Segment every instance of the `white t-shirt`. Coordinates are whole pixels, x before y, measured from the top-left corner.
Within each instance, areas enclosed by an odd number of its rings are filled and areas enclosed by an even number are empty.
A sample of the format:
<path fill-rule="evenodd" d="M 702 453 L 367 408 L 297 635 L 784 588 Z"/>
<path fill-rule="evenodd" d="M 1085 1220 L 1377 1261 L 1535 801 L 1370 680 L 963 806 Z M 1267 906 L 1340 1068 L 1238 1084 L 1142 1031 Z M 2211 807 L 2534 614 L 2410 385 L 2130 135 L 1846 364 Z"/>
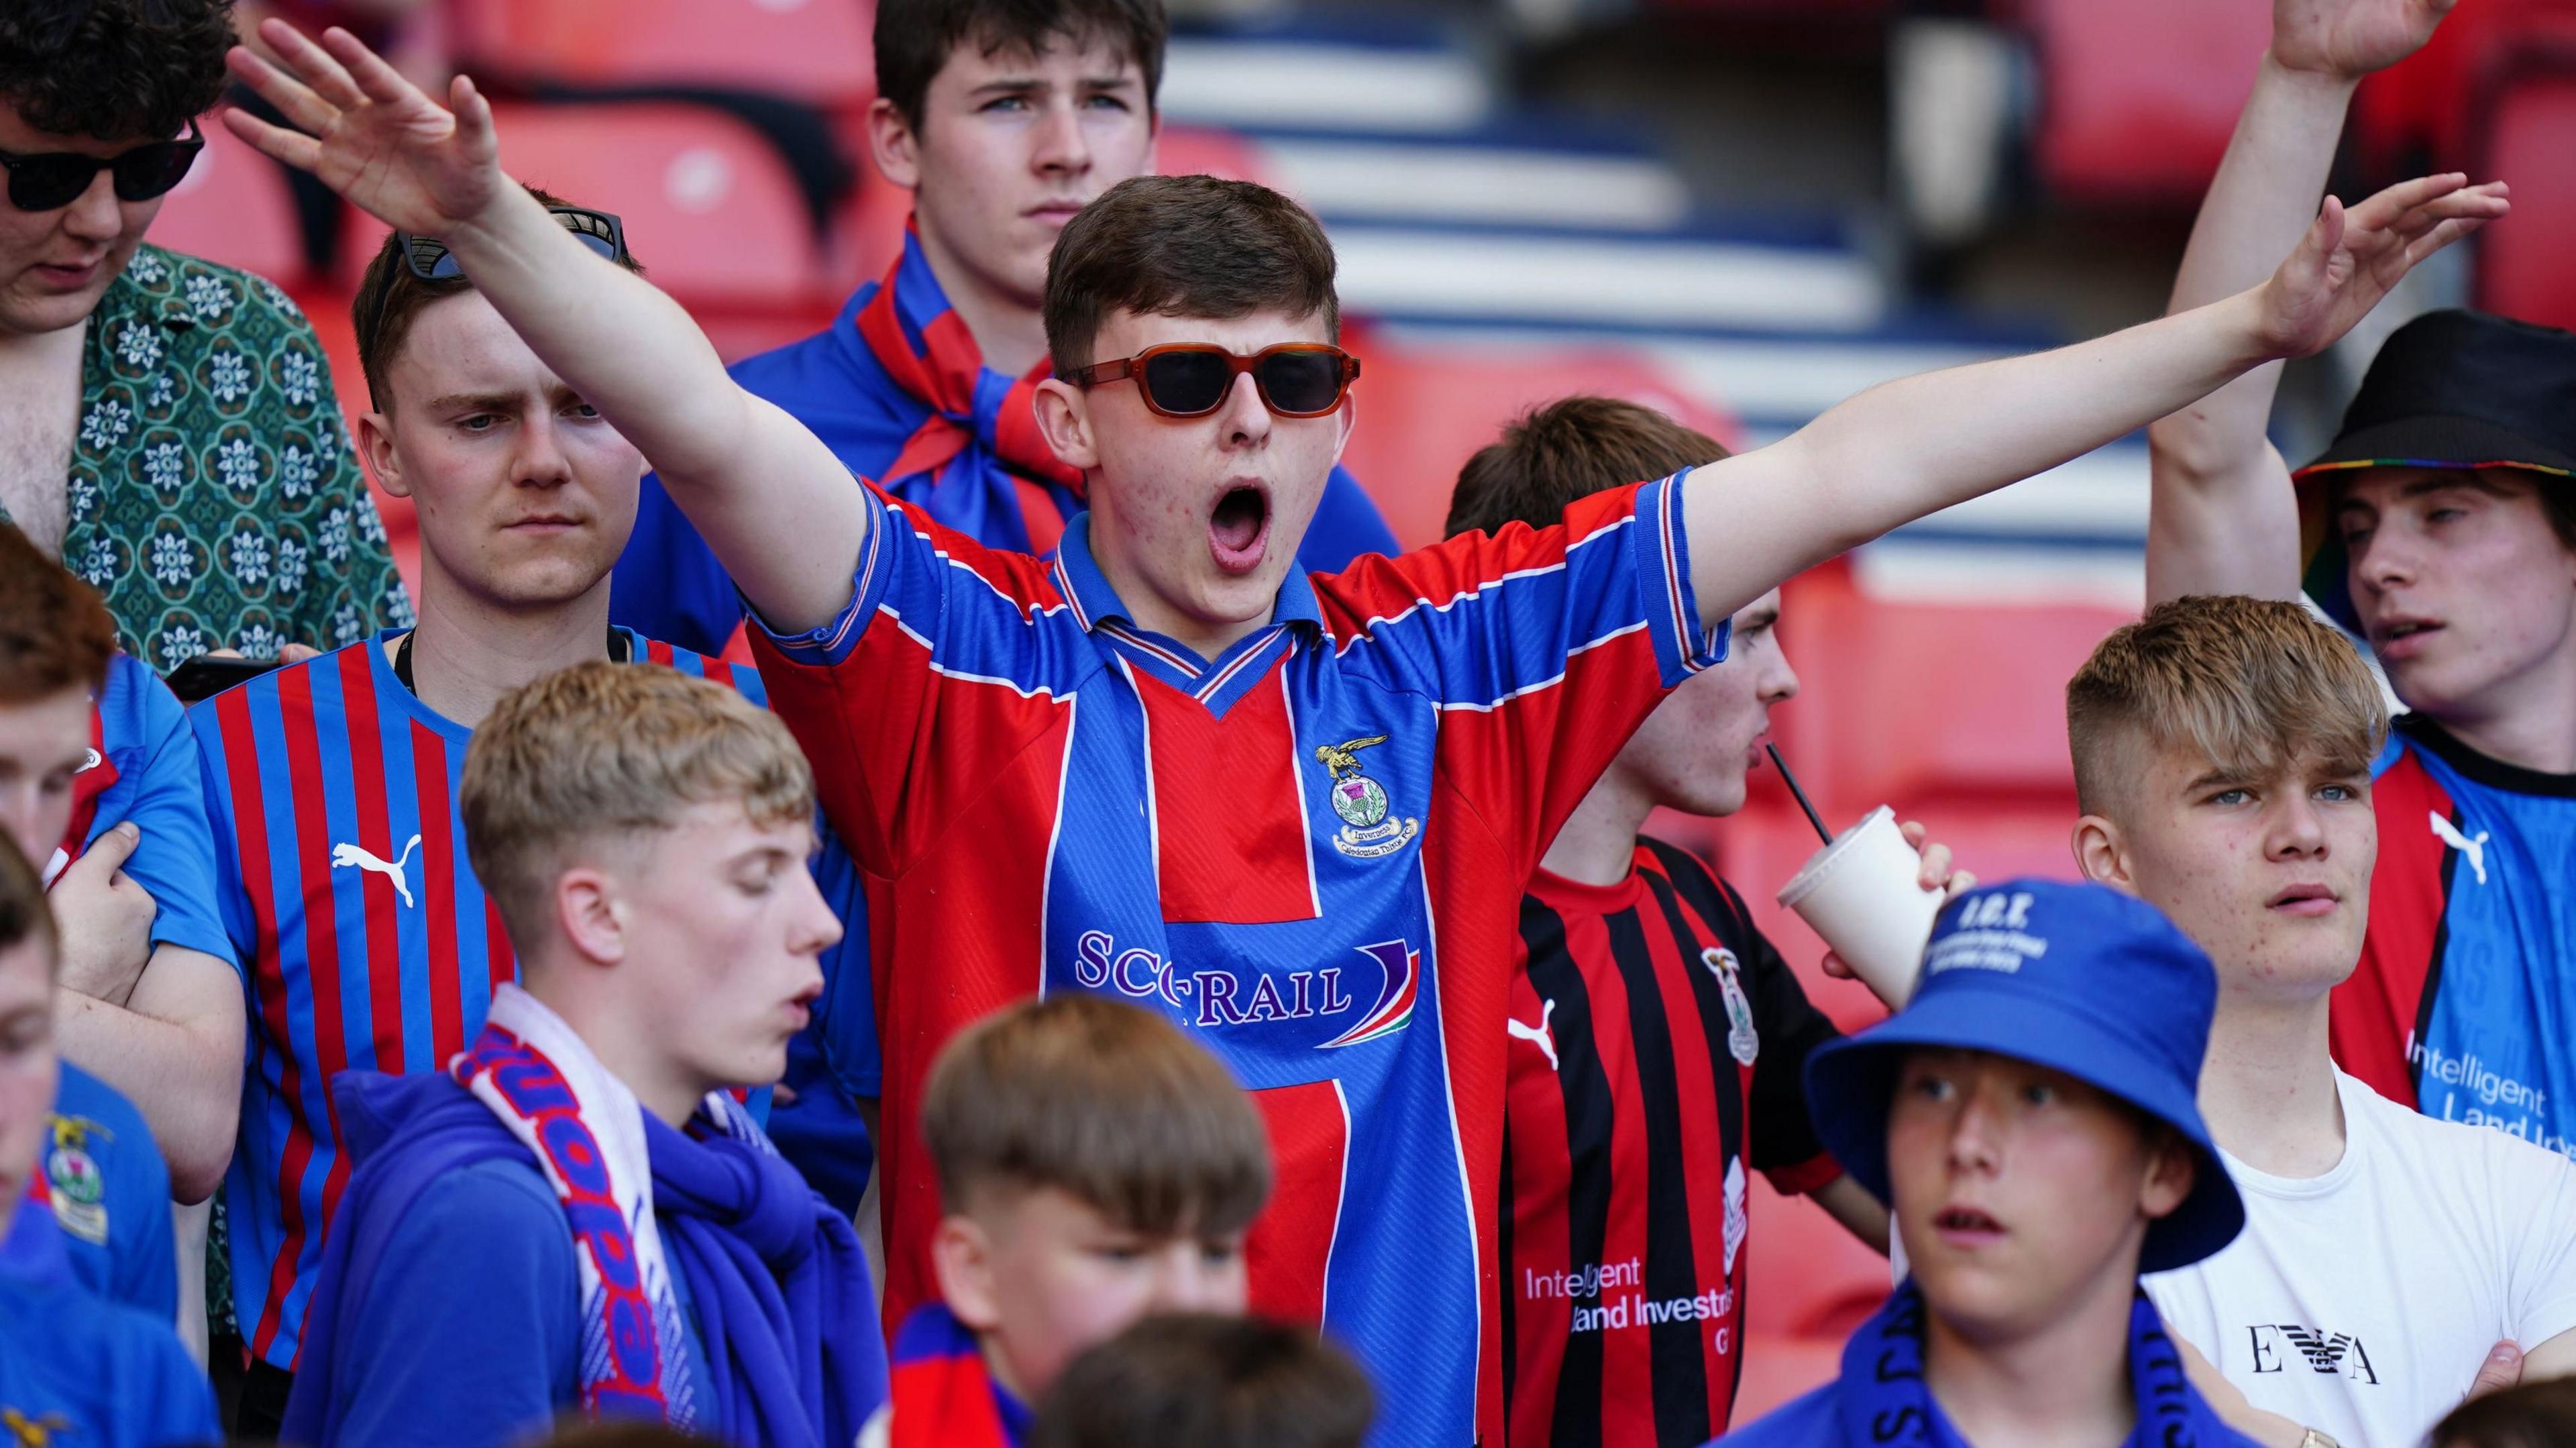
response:
<path fill-rule="evenodd" d="M 2510 1338 L 2528 1350 L 2576 1326 L 2576 1167 L 2567 1158 L 2495 1130 L 2426 1118 L 2336 1071 L 2348 1142 L 2342 1159 L 2326 1174 L 2302 1180 L 2272 1176 L 2225 1158 L 2248 1212 L 2244 1233 L 2223 1251 L 2191 1267 L 2142 1279 L 2170 1330 L 2193 1344 L 2258 1407 L 2332 1434 L 2348 1448 L 2414 1448 L 2441 1417 L 2457 1406 L 2495 1342 Z"/>

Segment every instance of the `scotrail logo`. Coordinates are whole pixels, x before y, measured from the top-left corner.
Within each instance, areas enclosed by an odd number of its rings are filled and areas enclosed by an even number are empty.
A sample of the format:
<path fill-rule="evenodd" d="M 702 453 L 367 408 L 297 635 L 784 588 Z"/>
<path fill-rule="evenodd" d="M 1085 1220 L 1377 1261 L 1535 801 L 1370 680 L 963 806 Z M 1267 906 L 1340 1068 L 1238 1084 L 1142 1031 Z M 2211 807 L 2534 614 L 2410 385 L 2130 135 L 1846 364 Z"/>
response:
<path fill-rule="evenodd" d="M 1142 947 L 1122 948 L 1107 931 L 1088 931 L 1077 939 L 1073 965 L 1074 980 L 1083 988 L 1115 991 L 1134 999 L 1161 999 L 1186 1021 L 1205 1029 L 1313 1020 L 1326 1029 L 1346 1020 L 1349 1024 L 1313 1048 L 1336 1049 L 1364 1044 L 1399 1032 L 1409 1023 L 1419 996 L 1420 954 L 1401 939 L 1356 947 L 1357 960 L 1305 969 L 1265 969 L 1256 965 L 1194 968 Z"/>

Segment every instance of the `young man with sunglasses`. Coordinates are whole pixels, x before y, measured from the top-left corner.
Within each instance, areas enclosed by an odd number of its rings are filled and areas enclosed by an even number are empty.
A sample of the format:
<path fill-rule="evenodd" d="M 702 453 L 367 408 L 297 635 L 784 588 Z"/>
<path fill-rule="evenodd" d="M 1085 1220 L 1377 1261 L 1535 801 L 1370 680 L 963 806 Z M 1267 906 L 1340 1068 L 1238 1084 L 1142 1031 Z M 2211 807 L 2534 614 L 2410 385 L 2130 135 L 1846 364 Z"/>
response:
<path fill-rule="evenodd" d="M 488 103 L 461 77 L 443 109 L 343 32 L 316 43 L 275 22 L 262 29 L 293 75 L 236 50 L 234 68 L 310 135 L 231 116 L 236 131 L 404 230 L 441 236 L 503 318 L 651 457 L 756 608 L 776 699 L 816 764 L 825 810 L 867 869 L 887 1064 L 884 1154 L 890 1315 L 924 1300 L 937 1197 L 913 1117 L 930 1056 L 961 1026 L 1003 1002 L 1053 990 L 1111 991 L 1173 1013 L 1253 1089 L 1273 1131 L 1279 1189 L 1247 1242 L 1253 1307 L 1328 1329 L 1387 1382 L 1400 1382 L 1379 1430 L 1393 1444 L 1501 1440 L 1496 1217 L 1512 919 L 1545 844 L 1665 693 L 1724 655 L 1727 617 L 1790 574 L 1902 523 L 2080 454 L 2274 357 L 2312 351 L 2345 332 L 2427 248 L 2327 216 L 2269 282 L 2207 309 L 2062 351 L 1888 383 L 1769 448 L 1583 500 L 1550 529 L 1507 528 L 1328 575 L 1297 569 L 1294 556 L 1353 421 L 1329 245 L 1310 215 L 1264 187 L 1203 177 L 1131 178 L 1068 223 L 1050 260 L 1044 316 L 1054 375 L 1037 386 L 1037 420 L 1057 457 L 1084 472 L 1091 509 L 1069 524 L 1053 562 L 988 549 L 865 487 L 804 426 L 726 382 L 716 355 L 672 301 L 588 256 L 501 172 Z"/>
<path fill-rule="evenodd" d="M 396 232 L 377 251 L 352 306 L 372 406 L 357 431 L 385 488 L 418 503 L 423 548 L 421 621 L 264 676 L 195 707 L 221 903 L 240 957 L 253 1015 L 237 1152 L 225 1184 L 234 1322 L 252 1360 L 241 1399 L 242 1431 L 276 1435 L 329 1226 L 352 1168 L 331 1082 L 352 1067 L 397 1075 L 433 1072 L 473 1040 L 498 989 L 518 975 L 513 944 L 465 852 L 458 783 L 475 729 L 509 690 L 587 659 L 668 666 L 761 696 L 758 676 L 613 626 L 607 618 L 609 571 L 631 523 L 643 462 L 635 447 L 511 332 L 434 237 Z M 865 947 L 842 944 L 827 957 L 829 991 L 813 1014 L 829 1028 L 849 1022 L 847 1052 L 864 1065 L 875 1044 L 864 975 L 843 970 Z M 591 264 L 635 269 L 616 218 L 538 195 L 539 216 Z M 817 868 L 826 896 L 844 919 L 857 912 L 857 876 L 836 846 Z"/>
<path fill-rule="evenodd" d="M 195 120 L 218 96 L 232 17 L 224 0 L 20 0 L 0 13 L 0 425 L 0 515 L 106 595 L 126 651 L 163 670 L 212 649 L 272 657 L 289 645 L 329 647 L 411 617 L 375 510 L 345 436 L 320 345 L 294 305 L 269 282 L 142 242 L 164 196 L 184 178 L 203 143 Z"/>
<path fill-rule="evenodd" d="M 1084 503 L 1082 474 L 1056 457 L 1035 423 L 1034 391 L 1048 373 L 1041 309 L 1049 253 L 1063 226 L 1082 206 L 1121 180 L 1154 172 L 1158 90 L 1168 25 L 1162 0 L 887 0 L 876 8 L 874 36 L 879 92 L 869 119 L 873 172 L 915 197 L 902 255 L 883 278 L 859 288 L 827 331 L 734 365 L 735 381 L 801 420 L 856 474 L 987 547 L 1046 554 Z M 620 622 L 710 652 L 721 649 L 744 616 L 741 599 L 718 559 L 655 478 L 648 477 L 635 536 L 619 564 L 612 614 Z M 1364 490 L 1336 466 L 1297 554 L 1306 567 L 1334 572 L 1365 552 L 1393 553 L 1396 542 Z"/>

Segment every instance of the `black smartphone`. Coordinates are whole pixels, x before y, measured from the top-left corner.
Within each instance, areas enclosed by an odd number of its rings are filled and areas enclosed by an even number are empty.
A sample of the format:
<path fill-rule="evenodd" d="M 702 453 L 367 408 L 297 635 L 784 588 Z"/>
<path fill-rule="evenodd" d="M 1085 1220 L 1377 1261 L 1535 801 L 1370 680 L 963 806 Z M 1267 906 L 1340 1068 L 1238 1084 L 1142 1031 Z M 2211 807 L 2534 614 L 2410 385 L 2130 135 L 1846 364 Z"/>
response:
<path fill-rule="evenodd" d="M 268 660 L 200 655 L 183 662 L 165 677 L 174 695 L 184 704 L 193 704 L 278 668 L 277 660 Z"/>

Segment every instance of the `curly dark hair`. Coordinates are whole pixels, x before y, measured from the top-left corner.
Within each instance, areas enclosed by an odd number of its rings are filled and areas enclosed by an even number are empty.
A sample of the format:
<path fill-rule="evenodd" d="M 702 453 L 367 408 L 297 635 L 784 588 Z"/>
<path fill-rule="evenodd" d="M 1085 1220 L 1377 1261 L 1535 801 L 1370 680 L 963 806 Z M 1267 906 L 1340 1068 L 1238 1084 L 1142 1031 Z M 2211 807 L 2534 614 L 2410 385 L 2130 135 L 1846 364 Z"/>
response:
<path fill-rule="evenodd" d="M 27 125 L 51 133 L 108 140 L 169 138 L 214 104 L 225 83 L 225 54 L 234 41 L 232 0 L 11 0 L 0 8 L 0 94 Z"/>

